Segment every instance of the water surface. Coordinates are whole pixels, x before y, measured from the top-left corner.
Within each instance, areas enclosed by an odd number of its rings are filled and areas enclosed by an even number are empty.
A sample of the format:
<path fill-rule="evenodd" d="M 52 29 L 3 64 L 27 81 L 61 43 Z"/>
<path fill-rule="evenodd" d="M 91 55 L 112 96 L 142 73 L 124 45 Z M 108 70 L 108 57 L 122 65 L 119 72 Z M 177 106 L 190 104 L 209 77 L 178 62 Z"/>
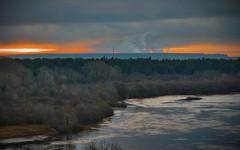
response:
<path fill-rule="evenodd" d="M 103 140 L 116 143 L 126 150 L 140 150 L 179 149 L 240 149 L 240 94 L 233 95 L 224 95 L 202 96 L 203 100 L 189 101 L 178 101 L 188 96 L 164 96 L 155 98 L 137 99 L 130 99 L 125 101 L 130 105 L 126 108 L 117 108 L 114 112 L 114 116 L 106 119 L 96 127 L 93 130 L 71 135 L 64 135 L 56 138 L 48 143 L 42 144 L 38 144 L 24 145 L 16 148 L 25 149 L 75 149 L 79 150 L 83 149 L 86 144 L 93 140 L 98 141 Z"/>

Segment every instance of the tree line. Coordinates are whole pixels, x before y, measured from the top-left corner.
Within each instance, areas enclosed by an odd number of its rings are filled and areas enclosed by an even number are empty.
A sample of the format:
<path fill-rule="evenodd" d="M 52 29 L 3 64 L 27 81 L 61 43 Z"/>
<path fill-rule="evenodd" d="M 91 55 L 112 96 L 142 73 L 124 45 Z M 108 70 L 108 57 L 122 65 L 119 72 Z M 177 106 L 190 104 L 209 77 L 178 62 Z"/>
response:
<path fill-rule="evenodd" d="M 219 73 L 226 73 L 230 74 L 239 73 L 240 67 L 240 59 L 235 60 L 215 59 L 207 59 L 203 58 L 201 59 L 173 60 L 164 59 L 162 60 L 154 60 L 150 58 L 146 59 L 142 58 L 136 59 L 122 59 L 114 58 L 108 59 L 104 57 L 100 59 L 88 59 L 76 58 L 74 59 L 70 58 L 66 58 L 46 59 L 42 58 L 36 59 L 29 59 L 19 60 L 22 64 L 28 68 L 35 69 L 40 67 L 45 66 L 49 68 L 61 67 L 70 68 L 77 72 L 84 73 L 82 66 L 87 62 L 92 61 L 99 61 L 103 62 L 108 65 L 113 67 L 116 66 L 120 69 L 122 73 L 126 74 L 137 73 L 141 73 L 145 75 L 160 74 L 184 74 L 191 75 L 198 71 L 211 70 L 215 71 Z"/>
<path fill-rule="evenodd" d="M 97 122 L 106 117 L 113 115 L 113 106 L 122 106 L 117 102 L 129 98 L 135 98 L 154 97 L 164 95 L 189 94 L 220 94 L 240 91 L 240 60 L 221 60 L 209 59 L 187 60 L 162 60 L 142 59 L 128 59 L 124 60 L 118 59 L 75 59 L 26 59 L 22 60 L 18 59 L 0 58 L 0 126 L 14 125 L 37 124 L 48 124 L 60 131 L 75 131 L 82 129 L 82 125 L 89 125 Z"/>

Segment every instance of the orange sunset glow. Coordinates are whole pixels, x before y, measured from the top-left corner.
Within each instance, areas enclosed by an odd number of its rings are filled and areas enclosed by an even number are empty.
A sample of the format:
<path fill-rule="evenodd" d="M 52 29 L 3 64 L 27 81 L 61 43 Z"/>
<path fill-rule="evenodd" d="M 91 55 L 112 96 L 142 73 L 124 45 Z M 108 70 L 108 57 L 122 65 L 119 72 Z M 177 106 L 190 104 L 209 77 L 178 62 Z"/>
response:
<path fill-rule="evenodd" d="M 42 44 L 23 42 L 23 43 L 1 44 L 0 45 L 0 55 L 4 56 L 8 55 L 27 54 L 39 54 L 60 53 L 87 53 L 96 52 L 98 53 L 107 52 L 103 50 L 88 48 L 96 44 L 98 44 L 104 41 L 105 40 L 84 40 L 86 41 L 82 41 L 67 43 L 57 45 L 55 44 Z M 163 48 L 164 53 L 195 53 L 214 54 L 225 54 L 231 57 L 239 57 L 240 55 L 240 45 L 233 45 L 213 44 L 191 44 L 193 45 L 189 45 L 176 47 Z M 149 53 L 153 53 L 152 49 L 151 51 L 150 49 Z"/>
<path fill-rule="evenodd" d="M 213 54 L 225 54 L 231 57 L 239 57 L 240 55 L 240 45 L 232 45 L 214 44 L 195 44 L 191 45 L 181 46 L 177 47 L 163 48 L 164 53 L 196 53 Z"/>
<path fill-rule="evenodd" d="M 5 44 L 0 44 L 0 55 L 8 55 L 25 54 L 36 54 L 49 53 L 56 52 L 56 50 L 54 49 L 58 48 L 54 45 L 50 44 L 40 44 L 24 42 L 23 43 L 19 43 Z"/>
<path fill-rule="evenodd" d="M 4 56 L 9 55 L 28 54 L 40 54 L 59 53 L 87 53 L 91 52 L 100 51 L 100 50 L 93 49 L 91 48 L 87 48 L 89 45 L 89 47 L 97 43 L 99 43 L 99 41 L 84 41 L 80 42 L 76 42 L 66 43 L 58 45 L 54 44 L 41 44 L 25 42 L 21 43 L 1 44 L 0 45 L 0 55 Z"/>

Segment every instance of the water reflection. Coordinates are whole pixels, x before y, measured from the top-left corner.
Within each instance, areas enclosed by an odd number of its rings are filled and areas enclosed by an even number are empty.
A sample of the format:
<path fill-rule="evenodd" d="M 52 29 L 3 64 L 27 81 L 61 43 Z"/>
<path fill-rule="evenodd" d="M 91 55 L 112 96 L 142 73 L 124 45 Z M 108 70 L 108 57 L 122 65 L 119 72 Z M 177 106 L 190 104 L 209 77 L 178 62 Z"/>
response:
<path fill-rule="evenodd" d="M 176 101 L 176 99 L 181 99 L 186 97 L 184 96 L 166 96 L 157 98 L 149 99 L 136 100 L 134 99 L 125 101 L 133 106 L 124 111 L 122 110 L 115 111 L 117 117 L 119 121 L 115 121 L 111 122 L 111 129 L 114 131 L 121 131 L 120 133 L 125 135 L 134 136 L 151 135 L 166 134 L 170 134 L 171 132 L 178 133 L 187 133 L 191 132 L 196 129 L 201 128 L 209 128 L 230 130 L 234 130 L 239 131 L 239 123 L 234 127 L 234 121 L 228 122 L 223 118 L 235 117 L 239 117 L 239 113 L 240 107 L 238 98 L 232 101 L 228 99 L 224 101 L 225 96 L 219 96 L 219 98 L 213 97 L 202 97 L 206 100 L 190 102 Z M 228 106 L 233 106 L 238 109 L 234 110 L 230 110 Z M 170 101 L 172 103 L 165 103 Z M 134 133 L 131 132 L 134 131 Z"/>
<path fill-rule="evenodd" d="M 234 95 L 226 95 L 200 96 L 204 99 L 196 101 L 178 101 L 178 99 L 183 99 L 188 96 L 165 96 L 156 98 L 142 99 L 130 99 L 125 101 L 130 105 L 125 109 L 119 108 L 114 111 L 114 115 L 111 119 L 107 119 L 92 131 L 88 131 L 72 135 L 59 137 L 46 145 L 27 145 L 28 149 L 44 148 L 51 149 L 76 149 L 80 150 L 84 148 L 84 145 L 93 140 L 108 140 L 119 144 L 124 149 L 140 150 L 149 149 L 232 149 L 238 149 L 240 146 L 240 94 Z"/>

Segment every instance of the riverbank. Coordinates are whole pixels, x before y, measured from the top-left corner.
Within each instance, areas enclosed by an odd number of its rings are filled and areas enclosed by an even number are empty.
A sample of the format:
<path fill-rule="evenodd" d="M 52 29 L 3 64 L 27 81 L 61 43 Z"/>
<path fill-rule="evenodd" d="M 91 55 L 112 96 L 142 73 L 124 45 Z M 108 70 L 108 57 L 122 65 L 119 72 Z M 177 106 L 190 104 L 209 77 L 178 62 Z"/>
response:
<path fill-rule="evenodd" d="M 0 126 L 0 139 L 5 139 L 21 137 L 34 136 L 41 135 L 52 136 L 57 134 L 58 132 L 57 130 L 47 125 L 26 125 L 22 126 Z"/>

